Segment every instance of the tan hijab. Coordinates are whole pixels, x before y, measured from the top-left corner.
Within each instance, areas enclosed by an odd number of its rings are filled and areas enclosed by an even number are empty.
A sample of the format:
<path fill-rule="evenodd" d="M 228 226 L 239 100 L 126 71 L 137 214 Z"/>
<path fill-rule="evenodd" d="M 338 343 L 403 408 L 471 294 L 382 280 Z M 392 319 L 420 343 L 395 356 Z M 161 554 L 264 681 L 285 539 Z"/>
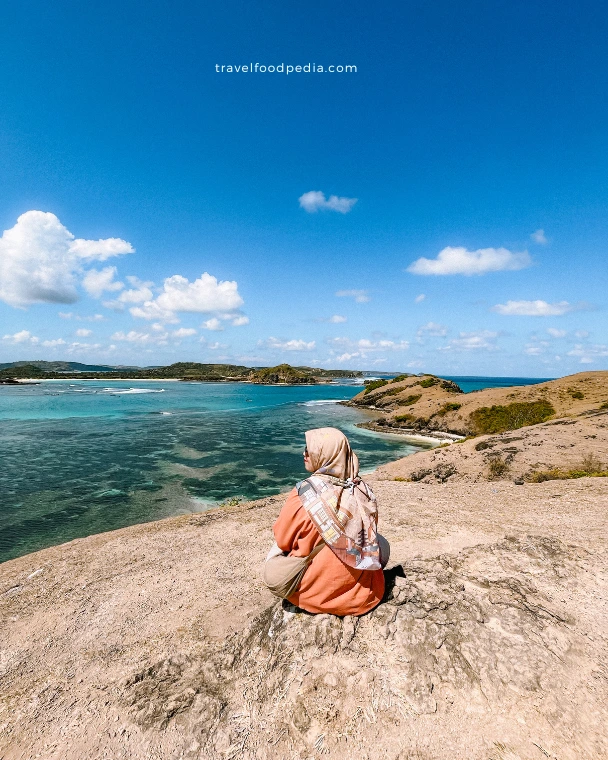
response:
<path fill-rule="evenodd" d="M 359 570 L 376 570 L 382 567 L 377 535 L 377 506 L 375 497 L 371 489 L 358 475 L 359 463 L 345 435 L 336 428 L 321 428 L 307 431 L 305 435 L 308 452 L 314 471 L 313 475 L 296 486 L 301 501 L 324 541 L 342 562 Z"/>
<path fill-rule="evenodd" d="M 309 430 L 305 434 L 307 449 L 315 475 L 328 475 L 341 480 L 354 479 L 358 476 L 359 466 L 358 458 L 351 448 L 347 438 L 339 429 L 329 427 Z"/>

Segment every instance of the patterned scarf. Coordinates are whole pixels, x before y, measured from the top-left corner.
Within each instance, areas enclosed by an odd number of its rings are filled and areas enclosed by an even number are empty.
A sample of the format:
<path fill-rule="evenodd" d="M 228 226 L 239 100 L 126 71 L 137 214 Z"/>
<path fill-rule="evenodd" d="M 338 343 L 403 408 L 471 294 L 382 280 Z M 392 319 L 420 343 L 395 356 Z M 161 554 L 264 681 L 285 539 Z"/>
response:
<path fill-rule="evenodd" d="M 313 475 L 297 484 L 297 491 L 304 508 L 317 528 L 324 541 L 343 563 L 358 570 L 376 570 L 381 568 L 380 553 L 377 536 L 377 502 L 371 488 L 358 475 L 358 459 L 350 447 L 348 440 L 342 432 L 334 428 L 323 428 L 306 431 L 306 441 L 310 460 L 315 470 Z"/>

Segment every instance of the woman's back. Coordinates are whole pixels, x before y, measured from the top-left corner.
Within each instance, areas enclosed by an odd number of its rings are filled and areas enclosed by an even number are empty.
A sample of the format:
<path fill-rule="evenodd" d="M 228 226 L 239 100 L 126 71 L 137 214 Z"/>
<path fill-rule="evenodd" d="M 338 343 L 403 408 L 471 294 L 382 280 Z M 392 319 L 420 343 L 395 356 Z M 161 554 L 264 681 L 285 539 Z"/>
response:
<path fill-rule="evenodd" d="M 378 605 L 384 593 L 384 575 L 382 570 L 358 570 L 345 564 L 326 546 L 315 557 L 305 573 L 297 591 L 289 597 L 289 601 L 299 607 L 313 613 L 328 613 L 341 616 L 348 615 L 361 615 Z M 317 528 L 304 508 L 295 488 L 290 493 L 273 528 L 276 542 L 281 550 L 293 556 L 302 557 L 308 556 L 322 540 Z"/>

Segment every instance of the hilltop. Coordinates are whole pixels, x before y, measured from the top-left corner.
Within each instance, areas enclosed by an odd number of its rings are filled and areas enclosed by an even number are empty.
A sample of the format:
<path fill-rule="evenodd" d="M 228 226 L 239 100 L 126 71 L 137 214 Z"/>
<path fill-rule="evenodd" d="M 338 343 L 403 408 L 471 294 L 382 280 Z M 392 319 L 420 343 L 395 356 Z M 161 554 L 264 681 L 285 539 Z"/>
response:
<path fill-rule="evenodd" d="M 439 432 L 463 436 L 503 432 L 566 416 L 577 416 L 598 410 L 608 402 L 608 371 L 581 373 L 533 385 L 501 388 L 490 388 L 465 394 L 456 383 L 432 375 L 414 376 L 401 376 L 391 381 L 383 380 L 367 383 L 365 389 L 346 404 L 382 413 L 366 424 L 370 428 L 392 432 L 403 432 L 433 434 Z"/>

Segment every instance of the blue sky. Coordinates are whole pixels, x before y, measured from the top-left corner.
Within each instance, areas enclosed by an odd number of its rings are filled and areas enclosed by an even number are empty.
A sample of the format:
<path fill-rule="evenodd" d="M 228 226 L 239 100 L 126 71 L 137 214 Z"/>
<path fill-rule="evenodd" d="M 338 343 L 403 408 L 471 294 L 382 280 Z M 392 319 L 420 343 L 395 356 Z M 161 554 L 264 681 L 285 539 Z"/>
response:
<path fill-rule="evenodd" d="M 178 361 L 314 364 L 334 367 L 467 374 L 552 376 L 608 367 L 607 268 L 608 13 L 603 3 L 485 2 L 340 2 L 190 3 L 105 1 L 100 4 L 28 1 L 3 8 L 4 34 L 0 54 L 0 271 L 0 360 L 52 359 L 119 364 L 162 364 Z M 356 72 L 216 72 L 216 66 L 270 65 L 356 66 Z"/>

